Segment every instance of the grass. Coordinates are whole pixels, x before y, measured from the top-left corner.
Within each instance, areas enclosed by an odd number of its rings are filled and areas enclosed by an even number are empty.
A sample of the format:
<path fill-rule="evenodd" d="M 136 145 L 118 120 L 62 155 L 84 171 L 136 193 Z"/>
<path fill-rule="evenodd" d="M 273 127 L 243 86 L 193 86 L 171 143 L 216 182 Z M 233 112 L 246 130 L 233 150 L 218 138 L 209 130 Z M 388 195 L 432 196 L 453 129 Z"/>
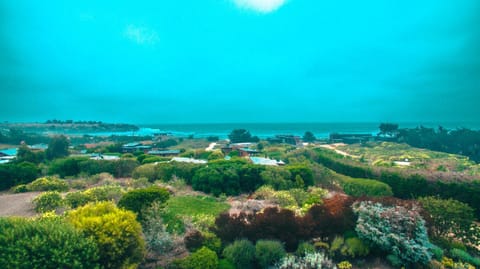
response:
<path fill-rule="evenodd" d="M 171 197 L 167 202 L 164 210 L 162 216 L 169 232 L 180 234 L 185 232 L 185 226 L 184 224 L 185 220 L 190 220 L 197 229 L 204 229 L 213 224 L 215 217 L 221 213 L 229 209 L 230 205 L 224 202 L 221 202 L 214 198 L 209 196 L 194 196 L 188 195 L 186 196 L 179 196 Z"/>

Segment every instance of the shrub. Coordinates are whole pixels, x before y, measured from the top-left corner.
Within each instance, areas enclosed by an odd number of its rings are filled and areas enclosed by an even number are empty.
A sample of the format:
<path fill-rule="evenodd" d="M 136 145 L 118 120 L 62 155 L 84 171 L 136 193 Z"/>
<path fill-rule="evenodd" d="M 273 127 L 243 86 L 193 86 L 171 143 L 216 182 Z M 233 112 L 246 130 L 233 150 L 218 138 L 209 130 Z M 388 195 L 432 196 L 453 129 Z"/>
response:
<path fill-rule="evenodd" d="M 258 240 L 255 246 L 255 256 L 258 263 L 262 268 L 268 268 L 273 265 L 281 259 L 286 255 L 285 249 L 284 249 L 282 244 L 278 241 L 268 240 Z"/>
<path fill-rule="evenodd" d="M 35 180 L 27 185 L 27 188 L 32 191 L 60 191 L 58 192 L 67 191 L 69 188 L 67 182 L 56 177 L 43 177 Z"/>
<path fill-rule="evenodd" d="M 99 268 L 98 255 L 98 249 L 94 241 L 90 238 L 85 237 L 71 225 L 60 219 L 50 219 L 30 220 L 18 218 L 0 218 L 0 268 Z"/>
<path fill-rule="evenodd" d="M 161 207 L 158 203 L 154 202 L 152 205 L 143 211 L 143 216 L 142 220 L 143 232 L 147 246 L 149 250 L 161 253 L 165 253 L 171 250 L 174 246 L 173 241 L 174 238 L 167 232 L 166 227 L 163 222 L 161 215 L 160 216 Z"/>
<path fill-rule="evenodd" d="M 295 255 L 301 257 L 305 256 L 307 252 L 308 253 L 311 253 L 315 252 L 315 246 L 307 242 L 303 242 L 299 244 L 296 251 L 295 250 Z"/>
<path fill-rule="evenodd" d="M 225 248 L 222 255 L 226 258 L 236 266 L 236 268 L 252 268 L 255 257 L 255 246 L 248 240 L 243 239 L 241 240 L 237 240 L 233 243 L 229 245 Z"/>
<path fill-rule="evenodd" d="M 392 196 L 393 194 L 391 187 L 385 183 L 378 181 L 369 179 L 357 178 L 349 178 L 351 177 L 341 177 L 340 184 L 346 194 L 357 197 L 364 196 L 369 196 L 373 197 L 382 196 Z"/>
<path fill-rule="evenodd" d="M 164 203 L 169 198 L 170 194 L 165 188 L 161 188 L 156 186 L 152 186 L 150 187 L 133 190 L 126 193 L 122 196 L 118 203 L 119 207 L 121 207 L 132 211 L 138 214 L 138 216 L 140 219 L 142 215 L 141 213 L 142 209 L 150 206 L 154 202 Z"/>
<path fill-rule="evenodd" d="M 360 202 L 353 205 L 354 210 L 358 215 L 357 225 L 355 229 L 359 237 L 369 242 L 390 253 L 398 259 L 402 265 L 409 265 L 418 263 L 427 264 L 431 259 L 432 255 L 430 251 L 431 245 L 429 241 L 424 221 L 415 209 L 409 210 L 404 207 L 400 206 L 385 207 L 378 203 L 364 202 Z"/>
<path fill-rule="evenodd" d="M 14 187 L 13 187 L 12 191 L 15 193 L 24 193 L 29 191 L 29 189 L 26 184 L 22 184 L 18 185 Z"/>
<path fill-rule="evenodd" d="M 89 197 L 90 201 L 113 201 L 117 202 L 120 198 L 122 195 L 124 191 L 123 190 L 120 186 L 116 185 L 104 185 L 106 186 L 101 186 L 88 189 L 83 192 L 85 194 Z"/>
<path fill-rule="evenodd" d="M 424 197 L 419 199 L 422 206 L 428 215 L 431 233 L 435 236 L 442 236 L 446 237 L 450 233 L 454 233 L 458 236 L 463 236 L 469 229 L 474 219 L 474 210 L 468 205 L 459 201 L 451 199 L 443 199 L 432 197 Z"/>
<path fill-rule="evenodd" d="M 35 211 L 38 212 L 45 212 L 55 210 L 63 204 L 63 201 L 61 196 L 58 192 L 52 191 L 50 192 L 46 192 L 39 195 L 33 200 L 33 203 L 35 207 Z"/>
<path fill-rule="evenodd" d="M 66 205 L 73 209 L 86 204 L 92 201 L 91 197 L 83 192 L 77 191 L 78 192 L 73 192 L 66 194 L 64 201 Z"/>
<path fill-rule="evenodd" d="M 282 269 L 335 269 L 337 268 L 335 264 L 322 252 L 315 252 L 313 253 L 308 253 L 303 257 L 297 257 L 292 255 L 288 255 L 281 260 L 280 262 L 275 265 L 275 268 Z"/>
<path fill-rule="evenodd" d="M 346 261 L 343 261 L 337 264 L 337 265 L 339 269 L 350 269 L 352 268 L 352 264 L 350 262 Z"/>
<path fill-rule="evenodd" d="M 185 269 L 217 269 L 219 264 L 218 258 L 217 254 L 213 251 L 205 247 L 203 247 L 198 250 L 185 259 L 182 263 L 181 267 Z"/>
<path fill-rule="evenodd" d="M 431 251 L 433 255 L 433 257 L 439 261 L 441 260 L 444 254 L 444 252 L 441 248 L 437 246 L 432 244 L 431 249 Z"/>
<path fill-rule="evenodd" d="M 480 267 L 480 258 L 476 258 L 472 257 L 469 253 L 463 250 L 457 249 L 453 249 L 451 250 L 450 251 L 450 256 L 459 260 L 459 261 L 469 263 L 476 266 L 476 267 Z"/>
<path fill-rule="evenodd" d="M 137 265 L 143 259 L 144 247 L 145 243 L 142 237 L 142 230 L 140 225 L 136 220 L 135 214 L 129 211 L 117 208 L 112 202 L 99 202 L 86 205 L 71 211 L 67 215 L 67 220 L 87 236 L 93 238 L 99 248 L 100 262 L 104 268 L 117 268 Z"/>
<path fill-rule="evenodd" d="M 220 259 L 219 262 L 218 269 L 235 269 L 235 267 L 231 262 L 226 259 Z"/>
<path fill-rule="evenodd" d="M 184 241 L 186 248 L 191 252 L 192 252 L 200 248 L 203 244 L 205 238 L 203 236 L 201 232 L 197 230 L 193 230 L 186 234 Z"/>

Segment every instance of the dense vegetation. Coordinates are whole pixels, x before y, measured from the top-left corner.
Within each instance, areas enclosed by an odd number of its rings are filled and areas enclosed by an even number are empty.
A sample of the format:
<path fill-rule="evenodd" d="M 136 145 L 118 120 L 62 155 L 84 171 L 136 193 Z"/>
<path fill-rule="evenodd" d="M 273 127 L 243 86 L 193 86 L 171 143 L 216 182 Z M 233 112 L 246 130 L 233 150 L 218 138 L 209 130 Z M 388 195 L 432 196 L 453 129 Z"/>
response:
<path fill-rule="evenodd" d="M 373 262 L 387 263 L 396 268 L 471 268 L 480 266 L 479 249 L 480 228 L 477 223 L 480 210 L 480 184 L 474 175 L 458 179 L 450 171 L 420 172 L 421 167 L 407 168 L 372 164 L 364 159 L 373 151 L 356 145 L 352 149 L 364 152 L 363 159 L 339 155 L 330 150 L 311 146 L 301 149 L 263 141 L 254 147 L 268 156 L 273 156 L 286 162 L 285 166 L 265 166 L 252 164 L 248 159 L 234 157 L 227 160 L 219 150 L 188 149 L 181 155 L 208 160 L 208 164 L 172 162 L 163 157 L 154 157 L 142 152 L 122 154 L 118 143 L 103 147 L 120 157 L 116 160 L 97 160 L 70 155 L 69 139 L 54 137 L 45 153 L 33 152 L 26 147 L 21 148 L 17 161 L 0 165 L 0 188 L 13 192 L 40 192 L 33 201 L 33 208 L 44 215 L 31 218 L 0 218 L 0 268 L 64 267 L 69 268 L 166 268 L 178 269 L 205 268 L 355 268 L 374 267 Z M 397 126 L 383 126 L 382 138 L 395 137 Z M 185 145 L 179 138 L 161 142 L 170 147 L 181 147 Z M 248 131 L 235 131 L 234 135 L 245 136 L 237 141 L 253 140 Z M 208 146 L 208 141 L 186 140 L 187 145 Z M 394 143 L 379 144 L 374 147 L 405 147 Z M 374 148 L 375 156 L 380 156 L 382 149 Z M 306 133 L 304 137 L 314 142 L 315 138 Z M 451 156 L 438 154 L 439 160 Z"/>

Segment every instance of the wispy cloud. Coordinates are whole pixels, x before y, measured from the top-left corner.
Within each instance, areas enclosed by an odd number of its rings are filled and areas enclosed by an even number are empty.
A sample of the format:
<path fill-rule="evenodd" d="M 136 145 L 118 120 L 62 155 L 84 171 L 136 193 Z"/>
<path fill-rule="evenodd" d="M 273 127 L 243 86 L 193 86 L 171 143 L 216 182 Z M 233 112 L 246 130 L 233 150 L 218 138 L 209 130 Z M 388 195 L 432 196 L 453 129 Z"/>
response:
<path fill-rule="evenodd" d="M 269 13 L 274 11 L 281 7 L 283 5 L 284 5 L 287 0 L 233 0 L 235 4 L 239 7 L 252 10 L 263 13 Z"/>
<path fill-rule="evenodd" d="M 159 40 L 159 37 L 157 32 L 153 29 L 146 27 L 131 24 L 127 25 L 124 31 L 124 36 L 128 39 L 138 44 L 143 45 L 152 45 L 156 44 Z"/>

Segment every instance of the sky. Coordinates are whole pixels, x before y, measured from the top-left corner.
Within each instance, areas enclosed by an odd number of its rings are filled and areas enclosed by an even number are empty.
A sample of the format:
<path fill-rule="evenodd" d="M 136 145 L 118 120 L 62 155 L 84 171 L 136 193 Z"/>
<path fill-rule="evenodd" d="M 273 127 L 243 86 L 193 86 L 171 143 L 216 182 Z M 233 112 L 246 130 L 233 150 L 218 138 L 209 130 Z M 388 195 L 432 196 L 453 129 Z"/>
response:
<path fill-rule="evenodd" d="M 44 121 L 48 119 L 99 120 L 107 122 L 153 123 L 311 122 L 452 122 L 479 121 L 480 109 L 480 2 L 476 0 L 409 0 L 333 1 L 311 0 L 140 0 L 133 1 L 62 0 L 0 0 L 0 121 Z"/>

